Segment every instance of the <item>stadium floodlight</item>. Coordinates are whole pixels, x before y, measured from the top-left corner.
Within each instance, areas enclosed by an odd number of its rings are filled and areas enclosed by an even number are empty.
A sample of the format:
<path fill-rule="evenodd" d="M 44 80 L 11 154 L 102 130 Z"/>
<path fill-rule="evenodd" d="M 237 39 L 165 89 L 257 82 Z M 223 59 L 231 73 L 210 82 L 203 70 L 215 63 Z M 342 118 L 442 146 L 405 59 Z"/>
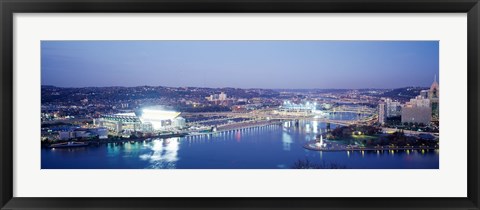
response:
<path fill-rule="evenodd" d="M 151 123 L 153 128 L 157 130 L 161 129 L 162 125 L 162 122 L 168 120 L 173 120 L 178 117 L 181 113 L 179 112 L 174 111 L 166 110 L 162 107 L 158 106 L 153 106 L 155 107 L 146 107 L 142 109 L 142 111 L 140 119 L 141 119 L 142 123 Z"/>

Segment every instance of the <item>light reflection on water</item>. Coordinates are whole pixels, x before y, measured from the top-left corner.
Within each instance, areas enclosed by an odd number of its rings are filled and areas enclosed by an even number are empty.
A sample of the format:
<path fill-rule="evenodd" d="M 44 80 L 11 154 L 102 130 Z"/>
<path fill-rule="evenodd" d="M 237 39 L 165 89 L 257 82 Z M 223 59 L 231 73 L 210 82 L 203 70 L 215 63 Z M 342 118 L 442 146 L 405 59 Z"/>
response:
<path fill-rule="evenodd" d="M 150 168 L 175 168 L 175 164 L 178 160 L 177 156 L 180 144 L 179 142 L 179 138 L 172 138 L 168 139 L 161 140 L 157 139 L 152 141 L 152 144 L 146 146 L 146 148 L 152 150 L 139 156 L 139 158 L 150 163 Z"/>
<path fill-rule="evenodd" d="M 288 133 L 284 132 L 283 135 L 282 139 L 283 145 L 283 149 L 286 151 L 290 151 L 291 147 L 292 142 L 293 144 L 292 138 Z"/>

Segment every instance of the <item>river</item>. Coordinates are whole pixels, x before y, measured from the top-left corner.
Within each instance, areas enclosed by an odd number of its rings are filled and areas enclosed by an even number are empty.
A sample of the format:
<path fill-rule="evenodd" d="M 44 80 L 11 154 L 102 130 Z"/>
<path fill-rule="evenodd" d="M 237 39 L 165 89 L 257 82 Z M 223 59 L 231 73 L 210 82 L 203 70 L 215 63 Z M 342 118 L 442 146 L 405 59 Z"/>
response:
<path fill-rule="evenodd" d="M 181 138 L 155 139 L 150 141 L 140 142 L 111 143 L 94 146 L 75 148 L 41 148 L 41 169 L 293 169 L 299 161 L 308 162 L 321 168 L 372 169 L 439 169 L 439 150 L 381 151 L 322 151 L 314 151 L 308 150 L 303 147 L 307 142 L 312 141 L 319 132 L 325 132 L 326 124 L 313 121 L 301 121 L 297 124 L 290 122 L 234 131 L 230 131 L 199 136 L 190 136 Z M 348 119 L 359 116 L 343 114 L 332 118 Z M 336 126 L 331 124 L 332 129 Z"/>

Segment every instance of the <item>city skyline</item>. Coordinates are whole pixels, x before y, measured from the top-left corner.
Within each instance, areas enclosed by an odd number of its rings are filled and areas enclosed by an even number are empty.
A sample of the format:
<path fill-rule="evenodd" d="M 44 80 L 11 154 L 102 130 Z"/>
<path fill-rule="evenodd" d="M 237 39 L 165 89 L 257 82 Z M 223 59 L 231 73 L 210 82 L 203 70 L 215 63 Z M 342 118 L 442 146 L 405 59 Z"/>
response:
<path fill-rule="evenodd" d="M 301 90 L 371 90 L 386 90 L 399 89 L 412 87 L 417 88 L 427 88 L 427 86 L 411 86 L 405 87 L 383 88 L 248 88 L 226 87 L 208 87 L 186 86 L 173 86 L 153 85 L 149 85 L 127 86 L 93 86 L 71 87 L 66 87 L 51 85 L 41 85 L 46 87 L 49 86 L 59 88 L 117 88 L 115 87 L 124 88 L 149 87 L 154 87 L 175 88 L 194 88 L 215 89 L 246 89 L 244 90 L 253 89 L 273 90 L 275 91 L 288 90 L 292 91 Z"/>
<path fill-rule="evenodd" d="M 440 147 L 440 122 L 439 41 L 41 41 L 41 115 L 40 142 L 41 169 L 286 169 L 439 169 Z"/>
<path fill-rule="evenodd" d="M 60 87 L 124 87 L 147 86 L 215 88 L 270 89 L 391 89 L 406 87 L 429 87 L 435 75 L 438 79 L 438 41 L 432 41 L 42 41 L 42 85 L 50 85 Z"/>

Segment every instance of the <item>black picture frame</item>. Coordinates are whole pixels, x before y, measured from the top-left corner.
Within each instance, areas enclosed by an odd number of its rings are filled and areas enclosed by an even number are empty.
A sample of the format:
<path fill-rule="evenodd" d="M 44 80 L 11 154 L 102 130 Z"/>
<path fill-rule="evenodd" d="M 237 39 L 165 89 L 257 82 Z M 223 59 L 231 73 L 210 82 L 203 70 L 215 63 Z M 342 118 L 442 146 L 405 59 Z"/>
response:
<path fill-rule="evenodd" d="M 478 0 L 317 0 L 176 0 L 87 0 L 83 1 L 75 0 L 0 0 L 1 12 L 1 82 L 0 86 L 1 110 L 0 114 L 1 122 L 0 132 L 1 136 L 0 153 L 1 157 L 0 174 L 0 203 L 1 209 L 65 209 L 69 208 L 90 209 L 249 209 L 310 209 L 314 208 L 337 209 L 450 209 L 479 209 L 479 138 L 479 72 L 479 35 L 480 5 Z M 13 111 L 15 107 L 13 99 L 13 15 L 16 13 L 154 13 L 158 12 L 173 13 L 199 12 L 228 13 L 278 13 L 282 12 L 293 13 L 400 13 L 467 13 L 468 23 L 468 152 L 468 186 L 466 198 L 37 198 L 13 197 L 13 137 Z"/>

